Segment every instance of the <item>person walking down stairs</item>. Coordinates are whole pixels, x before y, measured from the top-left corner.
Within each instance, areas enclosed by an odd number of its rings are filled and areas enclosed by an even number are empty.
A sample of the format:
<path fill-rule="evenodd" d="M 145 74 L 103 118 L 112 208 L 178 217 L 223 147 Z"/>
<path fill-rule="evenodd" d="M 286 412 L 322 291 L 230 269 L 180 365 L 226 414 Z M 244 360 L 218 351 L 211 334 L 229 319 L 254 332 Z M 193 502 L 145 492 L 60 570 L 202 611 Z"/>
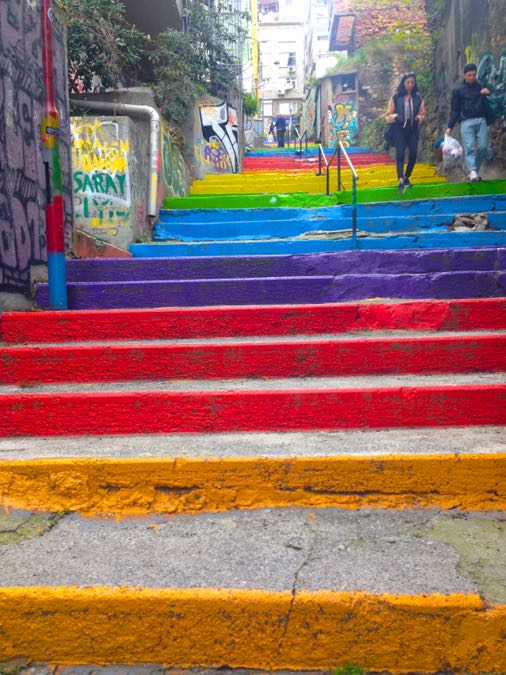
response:
<path fill-rule="evenodd" d="M 446 134 L 450 135 L 457 122 L 461 122 L 461 135 L 464 148 L 466 165 L 469 172 L 468 180 L 474 182 L 479 180 L 479 171 L 488 147 L 488 134 L 486 118 L 485 97 L 491 94 L 489 89 L 483 87 L 477 80 L 477 66 L 471 63 L 466 65 L 464 69 L 464 80 L 460 85 L 454 88 L 452 93 L 450 118 Z"/>
<path fill-rule="evenodd" d="M 275 125 L 277 140 L 278 144 L 278 148 L 282 148 L 285 147 L 285 137 L 287 125 L 286 127 L 286 121 L 283 117 L 279 116 L 276 120 Z"/>
<path fill-rule="evenodd" d="M 419 93 L 415 73 L 406 73 L 402 78 L 396 93 L 392 97 L 389 102 L 386 118 L 387 122 L 391 125 L 389 129 L 389 138 L 396 149 L 397 174 L 399 186 L 399 192 L 404 192 L 407 187 L 411 187 L 410 177 L 416 163 L 419 137 L 419 127 L 426 115 L 425 104 Z M 408 162 L 405 171 L 404 167 L 406 148 L 408 152 Z"/>

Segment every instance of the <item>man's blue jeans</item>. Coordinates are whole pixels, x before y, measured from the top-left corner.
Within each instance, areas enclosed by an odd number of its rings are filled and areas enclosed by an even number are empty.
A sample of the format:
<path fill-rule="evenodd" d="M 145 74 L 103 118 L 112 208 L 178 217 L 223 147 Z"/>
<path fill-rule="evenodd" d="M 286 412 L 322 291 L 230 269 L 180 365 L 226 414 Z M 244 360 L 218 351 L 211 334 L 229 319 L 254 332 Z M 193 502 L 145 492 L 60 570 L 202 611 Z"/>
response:
<path fill-rule="evenodd" d="M 466 165 L 469 172 L 474 171 L 478 172 L 482 162 L 486 154 L 488 145 L 488 132 L 485 118 L 472 118 L 461 121 L 461 135 L 464 148 Z"/>

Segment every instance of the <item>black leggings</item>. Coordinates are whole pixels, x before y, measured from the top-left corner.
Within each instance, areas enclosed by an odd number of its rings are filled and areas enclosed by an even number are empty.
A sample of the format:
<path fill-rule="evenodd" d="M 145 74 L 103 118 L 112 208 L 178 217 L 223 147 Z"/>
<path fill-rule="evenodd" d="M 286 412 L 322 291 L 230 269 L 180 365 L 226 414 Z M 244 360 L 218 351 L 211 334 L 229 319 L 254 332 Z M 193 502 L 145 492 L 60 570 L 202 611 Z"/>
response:
<path fill-rule="evenodd" d="M 417 149 L 419 137 L 419 132 L 418 128 L 406 127 L 398 126 L 394 126 L 394 144 L 396 148 L 397 175 L 399 179 L 403 177 L 409 178 L 416 163 L 417 155 Z M 405 152 L 408 148 L 408 162 L 405 173 L 404 170 Z"/>

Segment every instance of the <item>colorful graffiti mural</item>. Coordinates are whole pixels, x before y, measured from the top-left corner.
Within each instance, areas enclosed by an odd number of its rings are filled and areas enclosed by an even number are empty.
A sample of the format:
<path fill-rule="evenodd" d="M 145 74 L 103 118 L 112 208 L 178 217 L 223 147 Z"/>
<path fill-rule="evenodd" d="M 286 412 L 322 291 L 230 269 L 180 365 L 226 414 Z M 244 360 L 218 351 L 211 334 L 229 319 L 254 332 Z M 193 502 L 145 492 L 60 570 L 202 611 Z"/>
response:
<path fill-rule="evenodd" d="M 345 95 L 336 95 L 328 106 L 328 119 L 330 134 L 330 140 L 333 146 L 340 140 L 345 147 L 349 147 L 358 131 L 358 118 L 355 100 Z"/>
<path fill-rule="evenodd" d="M 238 126 L 237 110 L 225 102 L 217 104 L 199 106 L 199 115 L 201 136 L 195 140 L 195 156 L 200 165 L 212 172 L 219 173 L 239 173 L 239 165 Z"/>
<path fill-rule="evenodd" d="M 316 115 L 315 102 L 316 90 L 312 88 L 303 104 L 303 127 L 302 132 L 307 131 L 309 136 L 311 137 L 315 129 Z"/>
<path fill-rule="evenodd" d="M 489 98 L 490 109 L 494 111 L 494 117 L 499 120 L 501 117 L 506 125 L 506 51 L 504 51 L 497 57 L 492 51 L 488 50 L 480 53 L 478 35 L 473 33 L 470 44 L 465 47 L 465 56 L 466 64 L 471 63 L 475 63 L 478 69 L 477 74 L 478 79 L 481 84 L 489 89 L 492 93 Z"/>
<path fill-rule="evenodd" d="M 40 9 L 38 3 L 12 0 L 8 2 L 0 2 L 0 291 L 30 296 L 32 291 L 32 267 L 47 263 L 45 221 L 45 171 L 40 149 L 40 124 L 43 99 L 41 61 Z M 53 16 L 53 42 L 56 104 L 60 112 L 61 126 L 60 160 L 62 168 L 65 217 L 65 242 L 69 247 L 72 233 L 72 210 L 70 160 L 70 140 L 68 124 L 68 101 L 66 83 L 65 44 L 65 28 L 56 12 Z"/>
<path fill-rule="evenodd" d="M 118 234 L 118 229 L 129 225 L 132 206 L 129 163 L 130 144 L 125 126 L 116 121 L 86 118 L 73 118 L 71 126 L 73 142 L 73 184 L 75 224 L 94 229 L 96 233 L 109 239 Z"/>
<path fill-rule="evenodd" d="M 188 193 L 188 181 L 186 165 L 180 152 L 173 142 L 170 134 L 166 126 L 161 124 L 161 163 L 163 172 L 162 176 L 163 180 L 160 184 L 163 191 L 162 197 L 167 195 L 183 197 Z"/>

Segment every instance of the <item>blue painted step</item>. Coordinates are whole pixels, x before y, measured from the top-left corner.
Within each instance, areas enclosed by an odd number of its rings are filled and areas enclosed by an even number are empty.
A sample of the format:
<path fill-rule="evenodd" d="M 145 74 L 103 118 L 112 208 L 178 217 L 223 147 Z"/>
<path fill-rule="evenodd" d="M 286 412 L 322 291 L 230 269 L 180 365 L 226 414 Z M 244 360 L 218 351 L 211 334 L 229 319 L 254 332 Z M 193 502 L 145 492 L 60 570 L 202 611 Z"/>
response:
<path fill-rule="evenodd" d="M 336 240 L 311 238 L 297 239 L 242 241 L 219 241 L 188 243 L 166 243 L 134 244 L 130 246 L 131 253 L 136 257 L 169 257 L 265 255 L 298 254 L 347 250 L 353 249 L 351 237 Z M 360 250 L 377 250 L 488 247 L 506 247 L 506 231 L 464 232 L 445 232 L 419 232 L 411 234 L 395 234 L 387 236 L 369 237 L 358 237 L 356 247 Z"/>
<path fill-rule="evenodd" d="M 186 209 L 160 210 L 160 223 L 181 222 L 203 223 L 218 222 L 290 220 L 296 219 L 351 217 L 351 206 L 347 205 L 315 208 L 284 208 L 226 209 Z M 359 217 L 375 217 L 448 214 L 474 213 L 506 210 L 506 195 L 483 195 L 481 196 L 454 197 L 426 200 L 417 200 L 398 202 L 384 202 L 359 204 L 358 209 Z"/>
<path fill-rule="evenodd" d="M 154 226 L 153 241 L 212 241 L 220 239 L 233 240 L 244 240 L 297 237 L 303 234 L 318 231 L 341 231 L 351 228 L 351 217 L 319 218 L 307 220 L 275 220 L 271 222 L 239 221 L 222 223 L 218 222 L 200 223 L 160 223 Z M 430 229 L 447 231 L 448 225 L 454 218 L 454 214 L 443 214 L 439 215 L 421 216 L 357 218 L 357 229 L 362 232 L 382 234 L 405 232 L 413 232 Z M 506 228 L 506 211 L 499 212 L 487 212 L 488 221 L 491 227 L 498 230 Z"/>

